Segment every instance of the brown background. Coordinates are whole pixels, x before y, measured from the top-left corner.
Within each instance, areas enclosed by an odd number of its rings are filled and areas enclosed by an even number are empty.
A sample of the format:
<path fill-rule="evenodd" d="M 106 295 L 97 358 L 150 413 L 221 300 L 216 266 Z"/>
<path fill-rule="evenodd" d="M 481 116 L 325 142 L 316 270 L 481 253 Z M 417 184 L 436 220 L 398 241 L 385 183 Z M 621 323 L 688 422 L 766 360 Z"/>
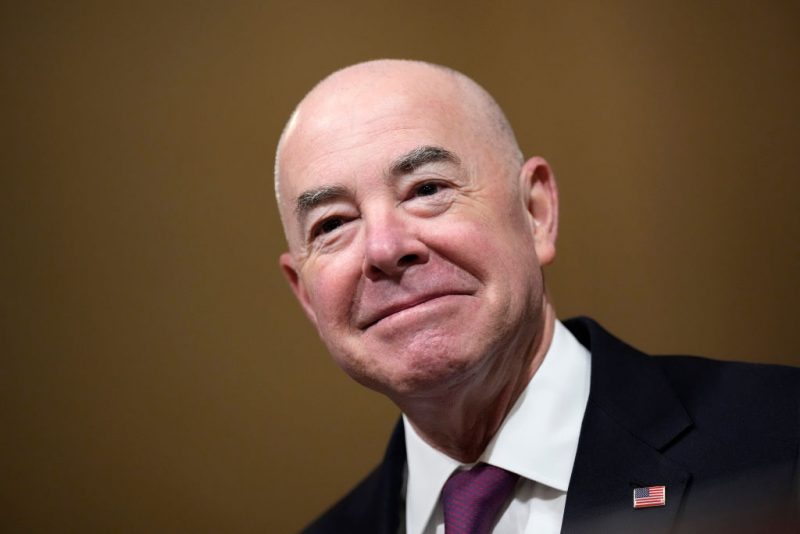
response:
<path fill-rule="evenodd" d="M 399 2 L 123 2 L 3 2 L 0 12 L 2 99 L 2 314 L 0 530 L 20 532 L 294 532 L 368 471 L 379 457 L 397 412 L 387 401 L 352 384 L 332 364 L 283 283 L 276 260 L 284 246 L 271 189 L 272 148 L 295 102 L 323 75 L 345 64 L 382 56 L 419 58 L 458 67 L 485 85 L 507 110 L 526 153 L 546 155 L 559 177 L 563 204 L 559 259 L 548 275 L 560 317 L 589 313 L 626 340 L 648 351 L 698 353 L 723 358 L 799 364 L 795 304 L 798 300 L 800 88 L 800 9 L 796 2 L 611 2 Z"/>

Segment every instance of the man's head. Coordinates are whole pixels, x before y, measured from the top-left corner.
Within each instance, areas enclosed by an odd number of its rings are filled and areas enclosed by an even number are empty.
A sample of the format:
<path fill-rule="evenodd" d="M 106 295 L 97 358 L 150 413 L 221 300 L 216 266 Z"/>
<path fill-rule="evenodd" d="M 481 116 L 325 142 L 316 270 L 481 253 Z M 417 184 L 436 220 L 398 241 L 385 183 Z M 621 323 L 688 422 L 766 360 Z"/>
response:
<path fill-rule="evenodd" d="M 524 365 L 541 336 L 547 302 L 540 268 L 554 259 L 557 224 L 557 193 L 550 169 L 541 157 L 523 161 L 511 128 L 494 100 L 472 80 L 450 69 L 419 62 L 386 60 L 363 63 L 338 71 L 319 83 L 299 104 L 282 135 L 276 158 L 276 192 L 289 249 L 279 260 L 292 289 L 336 361 L 352 378 L 399 401 L 417 396 L 433 396 L 472 380 L 508 380 L 508 373 L 525 373 Z"/>

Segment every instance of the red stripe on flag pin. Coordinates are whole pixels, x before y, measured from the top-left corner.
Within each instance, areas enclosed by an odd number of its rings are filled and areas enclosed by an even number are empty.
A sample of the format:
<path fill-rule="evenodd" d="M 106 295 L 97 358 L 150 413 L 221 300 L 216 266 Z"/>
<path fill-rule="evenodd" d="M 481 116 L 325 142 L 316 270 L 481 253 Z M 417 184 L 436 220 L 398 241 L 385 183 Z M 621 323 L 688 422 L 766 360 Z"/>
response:
<path fill-rule="evenodd" d="M 649 486 L 651 487 L 635 488 L 633 491 L 633 508 L 639 508 L 665 506 L 666 500 L 666 490 L 665 486 Z"/>

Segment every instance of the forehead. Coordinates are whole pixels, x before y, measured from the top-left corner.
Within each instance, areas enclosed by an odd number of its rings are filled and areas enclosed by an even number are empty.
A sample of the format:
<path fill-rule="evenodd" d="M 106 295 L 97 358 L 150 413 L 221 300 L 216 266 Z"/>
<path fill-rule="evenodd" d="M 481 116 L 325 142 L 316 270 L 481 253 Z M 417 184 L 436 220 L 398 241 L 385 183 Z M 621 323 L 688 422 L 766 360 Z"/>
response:
<path fill-rule="evenodd" d="M 364 173 L 381 173 L 398 156 L 418 146 L 429 145 L 442 146 L 454 152 L 463 151 L 469 140 L 468 118 L 447 100 L 435 95 L 425 96 L 396 92 L 377 99 L 373 93 L 360 98 L 341 99 L 335 95 L 329 99 L 300 109 L 285 142 L 281 155 L 281 179 L 284 196 L 288 200 L 304 188 L 332 179 L 343 180 Z"/>

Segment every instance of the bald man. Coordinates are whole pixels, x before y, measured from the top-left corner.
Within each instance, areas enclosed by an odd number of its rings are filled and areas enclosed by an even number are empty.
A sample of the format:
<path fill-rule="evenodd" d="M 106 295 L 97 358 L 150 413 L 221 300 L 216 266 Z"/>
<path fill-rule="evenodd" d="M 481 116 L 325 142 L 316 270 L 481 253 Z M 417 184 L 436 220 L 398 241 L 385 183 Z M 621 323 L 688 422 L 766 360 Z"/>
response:
<path fill-rule="evenodd" d="M 545 287 L 541 268 L 553 262 L 558 225 L 558 195 L 553 171 L 542 157 L 523 158 L 507 118 L 490 95 L 471 79 L 450 69 L 420 62 L 384 60 L 350 66 L 323 79 L 298 105 L 281 136 L 276 157 L 275 188 L 289 248 L 279 262 L 301 306 L 338 364 L 356 381 L 389 397 L 403 412 L 383 462 L 360 486 L 308 528 L 308 532 L 377 532 L 417 534 L 467 532 L 661 532 L 723 525 L 760 530 L 768 524 L 780 529 L 792 524 L 797 492 L 798 414 L 796 370 L 678 357 L 651 359 L 617 340 L 588 318 L 559 323 Z"/>

